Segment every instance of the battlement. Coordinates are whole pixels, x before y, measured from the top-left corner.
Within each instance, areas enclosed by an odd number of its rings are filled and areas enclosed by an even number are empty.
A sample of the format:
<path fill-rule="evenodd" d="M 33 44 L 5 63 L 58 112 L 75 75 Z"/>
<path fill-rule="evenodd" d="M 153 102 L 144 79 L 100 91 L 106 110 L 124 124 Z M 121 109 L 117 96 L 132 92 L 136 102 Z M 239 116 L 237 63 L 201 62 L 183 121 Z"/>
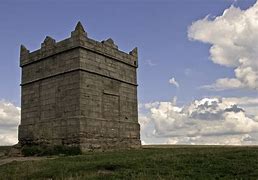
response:
<path fill-rule="evenodd" d="M 72 50 L 76 48 L 80 48 L 97 53 L 106 57 L 109 57 L 113 59 L 126 64 L 134 67 L 138 67 L 138 61 L 137 63 L 138 58 L 137 47 L 128 53 L 119 50 L 118 47 L 111 38 L 99 42 L 92 39 L 88 38 L 87 33 L 80 22 L 78 22 L 75 28 L 75 30 L 71 32 L 71 37 L 63 40 L 57 43 L 56 40 L 49 36 L 47 36 L 41 45 L 41 48 L 32 52 L 31 52 L 23 45 L 21 45 L 20 54 L 20 68 L 27 65 L 61 53 Z"/>

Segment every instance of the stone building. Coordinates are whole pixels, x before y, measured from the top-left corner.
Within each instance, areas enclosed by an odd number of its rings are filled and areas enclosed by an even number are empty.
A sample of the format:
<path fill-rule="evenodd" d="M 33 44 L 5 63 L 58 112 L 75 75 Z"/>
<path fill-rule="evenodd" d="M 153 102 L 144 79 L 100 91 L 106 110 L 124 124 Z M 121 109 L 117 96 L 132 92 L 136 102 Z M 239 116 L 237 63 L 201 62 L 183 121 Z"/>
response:
<path fill-rule="evenodd" d="M 88 38 L 83 26 L 79 22 L 69 38 L 58 42 L 47 35 L 39 50 L 31 52 L 22 45 L 20 55 L 20 67 L 22 68 L 21 99 L 21 123 L 19 127 L 19 145 L 47 145 L 52 146 L 57 145 L 72 146 L 76 146 L 85 151 L 97 149 L 103 150 L 110 149 L 114 149 L 135 148 L 140 147 L 140 127 L 138 122 L 137 101 L 137 80 L 136 73 L 138 61 L 137 49 L 135 48 L 128 54 L 119 50 L 117 46 L 111 38 L 100 42 Z"/>

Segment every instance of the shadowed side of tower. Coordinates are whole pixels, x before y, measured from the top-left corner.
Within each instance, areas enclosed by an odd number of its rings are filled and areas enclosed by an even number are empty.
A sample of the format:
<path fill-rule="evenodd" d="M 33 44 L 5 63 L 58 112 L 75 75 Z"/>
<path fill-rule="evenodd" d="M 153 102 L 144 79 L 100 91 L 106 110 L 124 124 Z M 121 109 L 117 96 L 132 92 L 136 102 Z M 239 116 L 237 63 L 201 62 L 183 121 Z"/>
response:
<path fill-rule="evenodd" d="M 70 38 L 57 42 L 52 38 L 47 36 L 42 44 L 40 49 L 33 52 L 28 51 L 25 46 L 21 45 L 20 60 L 20 65 L 22 69 L 21 121 L 19 128 L 19 143 L 21 146 L 28 145 L 41 145 L 54 146 L 59 145 L 79 147 L 83 151 L 134 148 L 140 147 L 140 127 L 138 122 L 137 99 L 137 81 L 136 72 L 138 65 L 138 57 L 136 48 L 128 54 L 120 51 L 112 39 L 110 39 L 100 42 L 88 38 L 83 27 L 79 21 Z"/>

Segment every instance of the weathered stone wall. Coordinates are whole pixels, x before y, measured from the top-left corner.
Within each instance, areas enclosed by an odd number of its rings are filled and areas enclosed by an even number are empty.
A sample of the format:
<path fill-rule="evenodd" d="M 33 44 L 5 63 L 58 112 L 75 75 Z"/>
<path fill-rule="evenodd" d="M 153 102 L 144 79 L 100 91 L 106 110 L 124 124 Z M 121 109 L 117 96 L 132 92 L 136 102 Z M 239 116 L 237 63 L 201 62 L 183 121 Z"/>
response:
<path fill-rule="evenodd" d="M 82 117 L 80 122 L 81 122 L 82 148 L 86 149 L 96 148 L 107 149 L 118 146 L 122 148 L 128 147 L 139 146 L 140 128 L 138 123 L 136 86 L 131 85 L 117 80 L 82 71 L 81 74 L 81 95 L 80 108 Z"/>
<path fill-rule="evenodd" d="M 19 130 L 19 139 L 22 144 L 31 143 L 37 144 L 42 143 L 50 144 L 59 142 L 60 143 L 61 141 L 65 142 L 66 137 L 71 136 L 71 131 L 79 132 L 79 121 L 78 116 L 80 113 L 78 104 L 80 100 L 79 79 L 79 72 L 70 72 L 65 74 L 44 79 L 31 83 L 23 85 L 22 90 L 22 101 L 21 120 L 21 124 Z"/>
<path fill-rule="evenodd" d="M 77 70 L 79 66 L 79 49 L 71 49 L 73 50 L 66 51 L 62 53 L 54 55 L 48 57 L 23 66 L 22 69 L 22 84 L 26 84 L 30 82 L 47 78 L 66 72 Z"/>
<path fill-rule="evenodd" d="M 86 49 L 81 48 L 80 51 L 80 65 L 81 69 L 91 72 L 94 72 L 100 75 L 112 78 L 117 80 L 135 85 L 137 84 L 136 73 L 136 66 L 122 61 L 118 61 L 112 58 L 113 57 L 106 56 L 103 54 L 97 54 L 93 52 Z"/>
<path fill-rule="evenodd" d="M 82 150 L 103 149 L 138 147 L 140 146 L 140 128 L 138 123 L 137 100 L 137 80 L 136 76 L 137 60 L 137 50 L 135 49 L 128 54 L 118 50 L 112 39 L 100 42 L 88 38 L 86 33 L 79 22 L 75 30 L 71 33 L 71 37 L 62 41 L 56 43 L 54 39 L 47 37 L 41 45 L 41 49 L 30 53 L 23 45 L 21 49 L 22 85 L 21 123 L 19 127 L 19 141 L 21 145 L 30 144 L 37 144 L 60 145 L 79 146 Z"/>

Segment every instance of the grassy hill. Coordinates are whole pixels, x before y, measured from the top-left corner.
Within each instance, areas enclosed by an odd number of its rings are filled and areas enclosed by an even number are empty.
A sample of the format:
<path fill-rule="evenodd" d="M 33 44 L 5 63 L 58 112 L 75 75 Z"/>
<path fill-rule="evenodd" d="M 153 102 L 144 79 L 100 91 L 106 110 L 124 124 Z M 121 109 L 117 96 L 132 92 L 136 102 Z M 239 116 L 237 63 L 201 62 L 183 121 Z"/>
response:
<path fill-rule="evenodd" d="M 0 166 L 0 179 L 82 179 L 197 179 L 258 179 L 258 147 L 234 147 L 212 146 L 148 146 L 143 149 L 117 152 L 91 153 L 87 153 L 83 155 L 75 156 L 58 157 L 54 159 L 48 159 L 37 161 L 14 162 Z"/>

